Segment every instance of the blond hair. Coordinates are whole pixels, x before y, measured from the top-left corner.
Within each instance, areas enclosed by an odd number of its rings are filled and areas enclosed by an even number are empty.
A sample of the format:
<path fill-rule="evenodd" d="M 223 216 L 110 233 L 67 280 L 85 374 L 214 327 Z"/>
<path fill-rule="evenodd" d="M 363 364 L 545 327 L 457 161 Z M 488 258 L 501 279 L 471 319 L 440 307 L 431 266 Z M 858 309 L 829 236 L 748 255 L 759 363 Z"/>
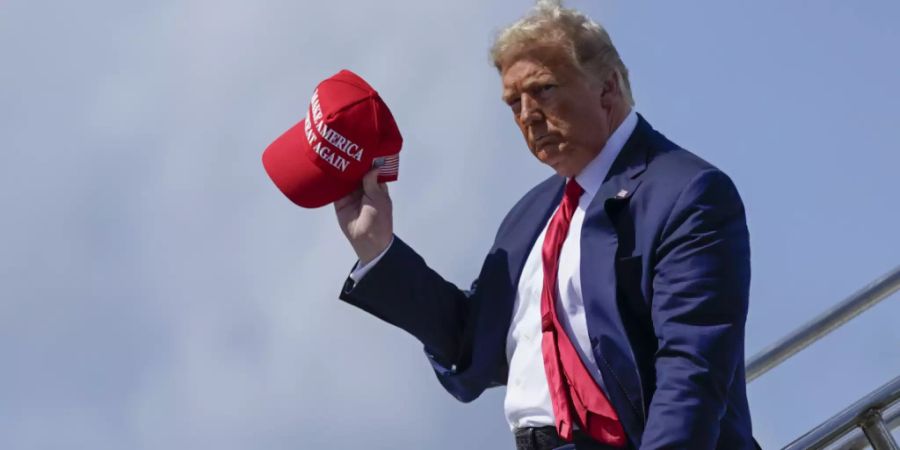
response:
<path fill-rule="evenodd" d="M 628 75 L 628 71 L 605 29 L 582 13 L 575 10 L 562 7 L 560 0 L 539 0 L 534 8 L 524 17 L 501 31 L 497 36 L 490 50 L 491 59 L 498 71 L 502 71 L 504 66 L 529 53 L 541 49 L 551 49 L 562 52 L 576 68 L 587 74 L 593 74 L 599 81 L 614 73 L 622 96 L 630 105 L 634 105 Z"/>

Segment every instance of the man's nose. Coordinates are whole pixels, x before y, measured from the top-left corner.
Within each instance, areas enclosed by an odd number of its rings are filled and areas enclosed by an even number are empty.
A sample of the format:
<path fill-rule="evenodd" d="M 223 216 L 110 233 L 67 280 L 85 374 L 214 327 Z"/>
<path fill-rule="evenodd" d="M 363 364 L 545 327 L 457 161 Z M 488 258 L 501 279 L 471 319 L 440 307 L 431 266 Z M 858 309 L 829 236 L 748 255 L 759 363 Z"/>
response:
<path fill-rule="evenodd" d="M 537 102 L 530 96 L 526 94 L 523 94 L 521 100 L 520 120 L 523 124 L 528 125 L 532 124 L 535 122 L 543 119 L 543 114 Z"/>

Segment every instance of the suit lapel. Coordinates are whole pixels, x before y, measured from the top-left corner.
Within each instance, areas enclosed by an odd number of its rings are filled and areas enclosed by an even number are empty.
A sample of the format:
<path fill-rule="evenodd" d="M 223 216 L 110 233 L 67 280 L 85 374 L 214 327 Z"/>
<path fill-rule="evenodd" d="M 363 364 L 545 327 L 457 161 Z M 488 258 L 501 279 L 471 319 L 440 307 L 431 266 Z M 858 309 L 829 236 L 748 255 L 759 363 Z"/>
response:
<path fill-rule="evenodd" d="M 639 115 L 637 124 L 634 131 L 625 144 L 618 157 L 613 163 L 607 176 L 591 203 L 589 210 L 595 208 L 598 203 L 604 203 L 608 200 L 619 201 L 629 199 L 640 182 L 640 176 L 646 169 L 649 157 L 647 144 L 648 134 L 651 130 L 649 124 Z"/>
<path fill-rule="evenodd" d="M 591 343 L 604 383 L 604 388 L 618 414 L 624 429 L 634 443 L 639 445 L 646 415 L 638 370 L 620 315 L 617 303 L 616 257 L 620 249 L 615 225 L 620 214 L 627 214 L 627 204 L 641 184 L 641 175 L 646 170 L 649 154 L 646 139 L 651 129 L 643 118 L 639 118 L 638 124 L 611 168 L 609 173 L 588 208 L 581 232 L 581 275 L 582 293 Z"/>
<path fill-rule="evenodd" d="M 519 211 L 511 230 L 504 239 L 503 247 L 508 253 L 510 285 L 513 289 L 512 295 L 514 296 L 527 258 L 536 240 L 548 221 L 551 215 L 561 201 L 565 179 L 561 177 L 553 177 L 545 183 L 546 187 L 536 194 L 535 198 Z M 512 306 L 512 300 L 508 303 Z"/>

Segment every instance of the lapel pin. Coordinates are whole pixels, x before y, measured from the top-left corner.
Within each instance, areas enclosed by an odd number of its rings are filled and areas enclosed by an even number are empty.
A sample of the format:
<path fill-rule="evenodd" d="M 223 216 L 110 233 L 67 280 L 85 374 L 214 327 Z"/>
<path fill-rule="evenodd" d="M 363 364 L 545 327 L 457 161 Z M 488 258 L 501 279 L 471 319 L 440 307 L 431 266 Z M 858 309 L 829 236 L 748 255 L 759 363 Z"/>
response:
<path fill-rule="evenodd" d="M 618 199 L 623 199 L 627 197 L 628 193 L 628 191 L 624 189 L 622 189 L 616 194 L 615 198 Z"/>

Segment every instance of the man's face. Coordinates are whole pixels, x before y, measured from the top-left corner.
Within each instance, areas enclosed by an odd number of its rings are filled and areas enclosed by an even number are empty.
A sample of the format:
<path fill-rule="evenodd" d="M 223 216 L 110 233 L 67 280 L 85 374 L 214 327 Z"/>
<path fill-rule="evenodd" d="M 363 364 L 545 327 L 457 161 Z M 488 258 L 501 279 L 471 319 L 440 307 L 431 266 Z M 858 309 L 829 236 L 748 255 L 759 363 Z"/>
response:
<path fill-rule="evenodd" d="M 582 73 L 570 64 L 562 62 L 554 63 L 552 58 L 523 57 L 505 66 L 501 72 L 503 87 L 503 100 L 511 107 L 518 125 L 532 153 L 542 162 L 550 166 L 561 176 L 570 177 L 576 176 L 600 151 L 611 133 L 608 122 L 609 109 L 604 104 L 604 88 L 603 83 Z"/>

